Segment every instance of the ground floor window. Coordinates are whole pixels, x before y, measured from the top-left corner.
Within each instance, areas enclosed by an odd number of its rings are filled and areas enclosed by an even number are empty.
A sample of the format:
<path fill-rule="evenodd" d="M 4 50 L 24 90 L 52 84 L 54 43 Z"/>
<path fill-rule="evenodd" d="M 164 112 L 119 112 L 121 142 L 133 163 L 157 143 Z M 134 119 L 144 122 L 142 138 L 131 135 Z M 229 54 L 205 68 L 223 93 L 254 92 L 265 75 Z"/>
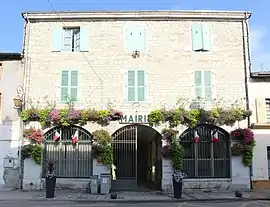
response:
<path fill-rule="evenodd" d="M 181 143 L 185 148 L 184 160 L 183 167 L 183 171 L 187 174 L 189 178 L 229 178 L 231 173 L 230 172 L 231 167 L 230 158 L 230 137 L 229 133 L 222 129 L 216 126 L 210 125 L 198 125 L 197 127 L 188 129 L 180 136 Z M 197 144 L 194 139 L 195 137 L 199 138 Z M 214 137 L 217 138 L 217 142 L 213 142 Z"/>
<path fill-rule="evenodd" d="M 50 130 L 44 135 L 46 139 L 44 143 L 43 159 L 42 164 L 42 174 L 44 178 L 47 173 L 47 165 L 48 161 L 53 161 L 55 164 L 55 173 L 58 178 L 89 178 L 92 174 L 92 160 L 91 153 L 92 135 L 86 130 L 80 127 L 76 126 L 71 126 L 67 127 L 57 127 Z M 74 136 L 78 137 L 78 140 L 76 144 L 71 143 Z"/>

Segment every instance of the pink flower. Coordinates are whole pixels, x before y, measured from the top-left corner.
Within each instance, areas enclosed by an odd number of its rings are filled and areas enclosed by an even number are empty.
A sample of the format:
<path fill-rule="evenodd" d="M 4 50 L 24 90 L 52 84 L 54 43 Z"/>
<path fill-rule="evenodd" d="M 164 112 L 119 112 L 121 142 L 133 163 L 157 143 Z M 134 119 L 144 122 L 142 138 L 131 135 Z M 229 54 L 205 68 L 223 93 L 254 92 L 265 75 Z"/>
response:
<path fill-rule="evenodd" d="M 68 114 L 68 119 L 71 120 L 79 120 L 81 117 L 81 111 L 80 110 L 72 109 L 71 109 Z"/>
<path fill-rule="evenodd" d="M 59 122 L 61 117 L 60 116 L 60 111 L 58 109 L 54 109 L 49 113 L 49 117 L 51 121 L 56 123 Z"/>

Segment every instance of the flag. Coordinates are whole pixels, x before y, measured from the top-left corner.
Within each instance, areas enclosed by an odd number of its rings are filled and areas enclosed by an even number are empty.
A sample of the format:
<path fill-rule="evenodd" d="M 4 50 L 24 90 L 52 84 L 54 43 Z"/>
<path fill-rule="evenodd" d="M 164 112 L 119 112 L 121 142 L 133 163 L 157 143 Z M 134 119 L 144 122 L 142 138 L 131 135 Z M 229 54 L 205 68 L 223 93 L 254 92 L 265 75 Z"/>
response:
<path fill-rule="evenodd" d="M 218 138 L 218 132 L 217 129 L 213 135 L 212 139 L 213 143 L 217 143 L 219 139 Z"/>
<path fill-rule="evenodd" d="M 59 140 L 61 135 L 60 134 L 58 131 L 55 131 L 55 135 L 54 133 L 53 139 L 54 141 L 58 141 Z"/>
<path fill-rule="evenodd" d="M 78 140 L 79 133 L 77 129 L 76 131 L 72 137 L 72 143 L 75 144 L 79 141 Z"/>
<path fill-rule="evenodd" d="M 194 132 L 194 142 L 197 144 L 199 141 L 199 136 L 196 130 Z"/>

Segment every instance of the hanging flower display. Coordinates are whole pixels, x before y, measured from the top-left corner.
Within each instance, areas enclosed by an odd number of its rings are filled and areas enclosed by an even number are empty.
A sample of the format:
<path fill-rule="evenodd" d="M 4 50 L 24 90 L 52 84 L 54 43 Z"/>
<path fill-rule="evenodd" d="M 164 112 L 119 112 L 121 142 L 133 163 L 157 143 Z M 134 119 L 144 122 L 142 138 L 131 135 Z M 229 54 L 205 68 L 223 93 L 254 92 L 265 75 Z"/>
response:
<path fill-rule="evenodd" d="M 242 156 L 242 161 L 244 165 L 248 167 L 251 166 L 252 161 L 253 157 L 253 150 L 256 144 L 254 137 L 254 134 L 251 129 L 247 128 L 241 129 L 243 128 L 238 128 L 240 129 L 233 130 L 231 133 L 232 138 L 240 142 L 238 143 L 236 143 L 232 146 L 231 151 L 233 156 Z"/>

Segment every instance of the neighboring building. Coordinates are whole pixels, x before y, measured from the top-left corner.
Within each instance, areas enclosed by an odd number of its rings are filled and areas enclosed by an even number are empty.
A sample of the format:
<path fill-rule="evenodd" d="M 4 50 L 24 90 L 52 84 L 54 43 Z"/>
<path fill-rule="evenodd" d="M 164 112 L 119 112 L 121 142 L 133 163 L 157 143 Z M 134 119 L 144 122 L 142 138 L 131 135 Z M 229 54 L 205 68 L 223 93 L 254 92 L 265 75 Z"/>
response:
<path fill-rule="evenodd" d="M 256 144 L 254 152 L 253 167 L 253 181 L 255 189 L 270 189 L 270 180 L 269 182 L 270 174 L 270 120 L 270 91 L 268 91 L 268 87 L 270 87 L 270 72 L 264 71 L 260 71 L 256 72 L 251 72 L 250 75 L 249 88 L 249 95 L 250 99 L 249 101 L 251 110 L 254 112 L 251 118 L 251 123 L 253 127 L 253 131 L 255 136 Z"/>
<path fill-rule="evenodd" d="M 132 155 L 126 153 L 125 148 L 121 148 L 118 156 L 123 155 L 115 163 L 118 175 L 118 188 L 137 186 L 137 182 L 153 182 L 157 189 L 169 190 L 172 184 L 170 163 L 163 159 L 160 154 L 161 142 L 155 143 L 153 138 L 160 137 L 162 127 L 154 128 L 149 127 L 145 120 L 150 111 L 156 108 L 164 106 L 173 107 L 179 98 L 186 98 L 193 99 L 199 96 L 210 103 L 215 99 L 223 98 L 227 102 L 246 97 L 245 79 L 248 62 L 246 58 L 248 43 L 247 22 L 251 14 L 246 12 L 194 11 L 133 11 L 127 12 L 30 12 L 22 14 L 26 22 L 25 33 L 25 48 L 27 74 L 26 79 L 26 100 L 40 99 L 39 107 L 46 107 L 46 100 L 42 101 L 44 96 L 49 100 L 56 101 L 57 107 L 66 107 L 67 97 L 74 99 L 76 108 L 90 108 L 103 109 L 110 105 L 124 112 L 126 116 L 122 122 L 114 122 L 104 128 L 110 132 L 117 140 L 121 136 L 123 140 L 130 139 L 135 145 Z M 241 184 L 243 188 L 249 188 L 249 173 L 247 169 L 231 161 L 229 142 L 224 141 L 219 150 L 221 153 L 218 158 L 191 153 L 190 165 L 186 168 L 191 179 L 186 181 L 185 188 L 233 188 L 233 184 Z M 48 156 L 57 160 L 57 183 L 62 184 L 87 185 L 89 176 L 101 172 L 97 165 L 93 164 L 90 158 L 82 158 L 80 162 L 72 153 L 67 155 L 73 148 L 55 147 L 45 141 L 45 152 L 44 165 Z M 86 136 L 91 136 L 92 131 L 102 128 L 96 124 L 89 123 L 82 128 L 73 126 Z M 58 128 L 46 129 L 46 138 L 51 140 L 55 130 L 59 130 L 66 137 L 72 132 L 72 128 L 64 129 Z M 41 180 L 38 169 L 36 178 L 24 181 L 25 185 L 31 183 L 38 186 Z M 137 148 L 137 141 L 142 143 L 142 138 L 148 140 L 150 148 Z M 229 139 L 229 127 L 223 129 L 216 127 L 220 132 L 222 136 Z M 205 135 L 208 140 L 207 148 L 202 146 L 200 153 L 207 150 L 210 154 L 211 138 Z M 139 156 L 142 151 L 156 151 L 157 153 L 147 153 L 144 158 Z M 87 166 L 82 169 L 72 170 L 75 165 Z M 179 129 L 181 134 L 187 129 L 183 127 Z M 243 121 L 240 125 L 247 126 L 247 122 Z M 83 149 L 87 151 L 91 150 L 89 146 Z M 219 163 L 215 169 L 212 163 Z M 126 160 L 124 156 L 131 157 Z M 132 163 L 133 158 L 137 161 Z"/>
<path fill-rule="evenodd" d="M 17 188 L 19 183 L 19 172 L 18 151 L 21 144 L 20 133 L 21 126 L 21 122 L 18 111 L 14 108 L 14 104 L 13 99 L 16 97 L 23 87 L 23 67 L 21 54 L 17 53 L 4 53 L 0 52 L 0 121 L 1 119 L 0 128 L 0 188 L 4 187 L 11 188 Z"/>

